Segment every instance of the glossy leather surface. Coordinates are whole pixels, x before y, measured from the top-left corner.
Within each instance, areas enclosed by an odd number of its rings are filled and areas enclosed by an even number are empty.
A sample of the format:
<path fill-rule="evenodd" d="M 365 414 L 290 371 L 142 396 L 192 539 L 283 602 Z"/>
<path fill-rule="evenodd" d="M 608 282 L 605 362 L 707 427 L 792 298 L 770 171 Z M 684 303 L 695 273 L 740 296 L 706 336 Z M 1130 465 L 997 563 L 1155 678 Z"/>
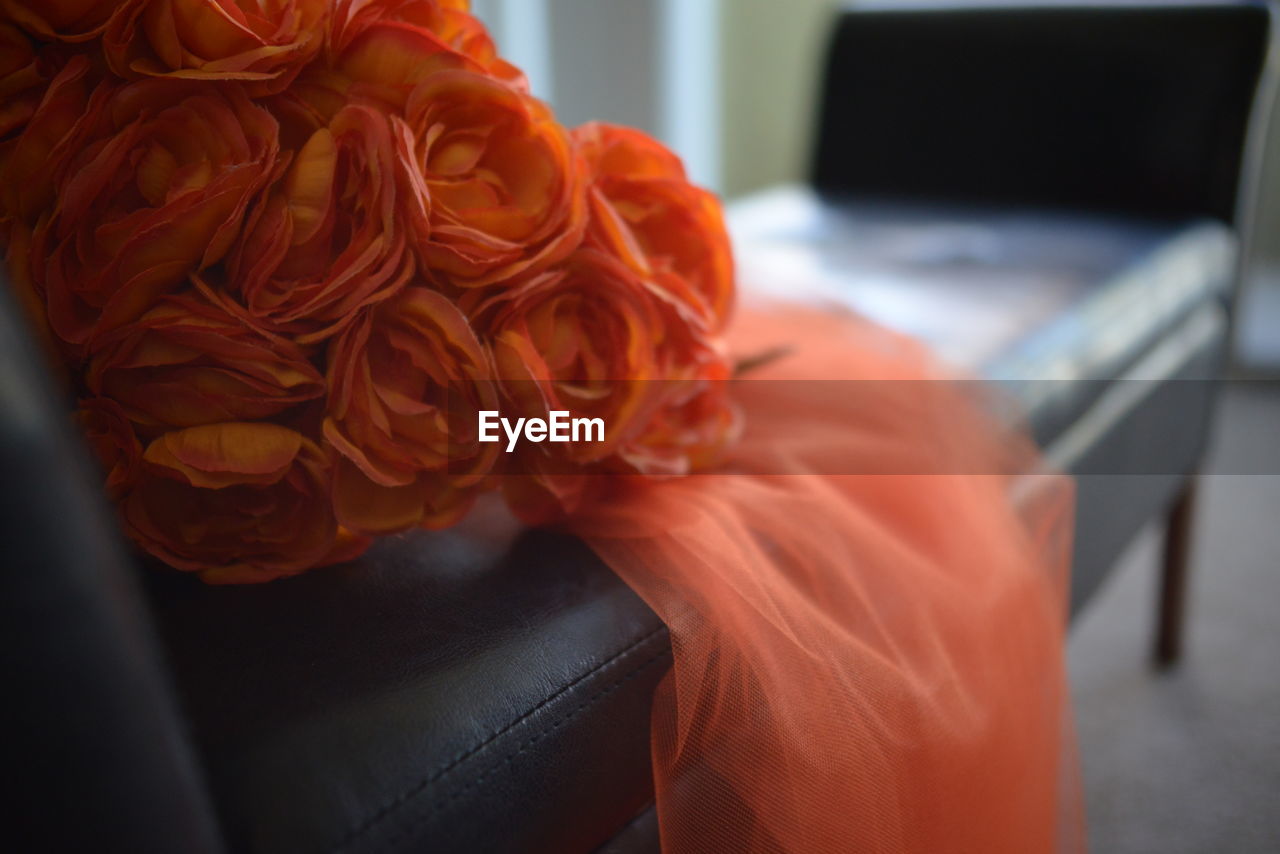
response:
<path fill-rule="evenodd" d="M 259 587 L 209 588 L 192 579 L 158 571 L 150 576 L 151 591 L 173 667 L 221 809 L 226 835 L 234 850 L 264 852 L 487 851 L 588 851 L 605 842 L 652 798 L 648 754 L 648 711 L 652 690 L 671 662 L 666 632 L 654 615 L 578 541 L 548 532 L 520 532 L 504 515 L 480 513 L 460 529 L 391 538 L 357 563 Z"/>

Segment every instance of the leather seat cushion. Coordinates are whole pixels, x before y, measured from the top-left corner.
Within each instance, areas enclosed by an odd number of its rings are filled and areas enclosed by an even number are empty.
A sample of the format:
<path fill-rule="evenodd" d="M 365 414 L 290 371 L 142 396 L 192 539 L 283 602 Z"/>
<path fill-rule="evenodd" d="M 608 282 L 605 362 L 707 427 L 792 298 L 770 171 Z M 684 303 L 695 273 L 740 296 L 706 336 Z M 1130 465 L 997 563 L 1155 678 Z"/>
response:
<path fill-rule="evenodd" d="M 193 578 L 159 570 L 147 574 L 151 597 L 181 697 L 233 850 L 261 852 L 487 851 L 589 851 L 608 840 L 651 800 L 648 717 L 652 691 L 670 664 L 670 645 L 661 622 L 582 543 L 563 535 L 520 531 L 493 518 L 500 530 L 476 533 L 484 518 L 455 531 L 417 533 L 383 541 L 357 563 L 256 587 L 207 587 Z"/>

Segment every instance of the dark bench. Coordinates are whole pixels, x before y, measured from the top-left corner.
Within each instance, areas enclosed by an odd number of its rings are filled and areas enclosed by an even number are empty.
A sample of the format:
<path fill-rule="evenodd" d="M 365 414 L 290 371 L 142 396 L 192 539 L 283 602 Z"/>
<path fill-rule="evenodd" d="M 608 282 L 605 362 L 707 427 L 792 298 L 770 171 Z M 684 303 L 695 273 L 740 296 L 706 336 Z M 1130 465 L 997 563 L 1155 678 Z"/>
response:
<path fill-rule="evenodd" d="M 11 836 L 126 851 L 586 851 L 650 851 L 656 847 L 648 745 L 650 695 L 671 661 L 666 632 L 654 615 L 579 542 L 546 532 L 484 529 L 485 518 L 459 530 L 387 540 L 358 563 L 258 588 L 209 588 L 178 574 L 138 573 L 120 549 L 56 400 L 10 305 L 0 312 L 0 455 L 3 459 L 4 653 L 21 795 L 9 799 Z M 1007 385 L 1054 459 L 1080 476 L 1074 603 L 1084 602 L 1127 541 L 1147 522 L 1172 508 L 1175 534 L 1166 572 L 1164 654 L 1173 654 L 1190 486 L 1202 452 L 1227 338 L 1227 298 L 1235 277 L 1237 191 L 1251 102 L 1267 44 L 1268 18 L 1262 2 L 1075 9 L 903 8 L 843 13 L 837 20 L 826 77 L 816 167 L 810 185 L 769 192 L 732 208 L 746 279 L 775 287 L 815 289 L 928 340 L 965 368 Z"/>

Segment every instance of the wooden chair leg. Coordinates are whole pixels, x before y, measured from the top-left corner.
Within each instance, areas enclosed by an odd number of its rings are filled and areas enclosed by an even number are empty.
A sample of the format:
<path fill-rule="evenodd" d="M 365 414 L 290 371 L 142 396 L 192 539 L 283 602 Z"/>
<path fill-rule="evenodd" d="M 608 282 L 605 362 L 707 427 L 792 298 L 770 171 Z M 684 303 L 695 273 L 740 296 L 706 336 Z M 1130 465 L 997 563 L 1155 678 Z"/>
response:
<path fill-rule="evenodd" d="M 1193 476 L 1178 495 L 1169 511 L 1164 539 L 1154 652 L 1154 660 L 1157 667 L 1165 668 L 1176 664 L 1181 655 L 1184 617 L 1190 560 L 1192 530 L 1196 500 L 1197 478 Z"/>

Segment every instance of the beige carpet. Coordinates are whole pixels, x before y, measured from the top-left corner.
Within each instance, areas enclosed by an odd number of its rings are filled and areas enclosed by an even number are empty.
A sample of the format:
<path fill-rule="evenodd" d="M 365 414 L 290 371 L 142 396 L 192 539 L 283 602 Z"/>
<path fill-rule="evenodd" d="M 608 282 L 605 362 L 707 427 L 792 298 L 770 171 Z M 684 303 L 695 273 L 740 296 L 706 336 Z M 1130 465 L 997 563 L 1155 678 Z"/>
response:
<path fill-rule="evenodd" d="M 1092 850 L 1096 854 L 1243 854 L 1280 852 L 1280 384 L 1236 383 L 1228 389 L 1222 402 L 1212 456 L 1216 468 L 1229 472 L 1256 471 L 1256 475 L 1211 475 L 1202 480 L 1184 661 L 1173 671 L 1159 674 L 1148 665 L 1159 541 L 1156 530 L 1147 532 L 1127 553 L 1120 566 L 1074 627 L 1069 650 Z"/>

